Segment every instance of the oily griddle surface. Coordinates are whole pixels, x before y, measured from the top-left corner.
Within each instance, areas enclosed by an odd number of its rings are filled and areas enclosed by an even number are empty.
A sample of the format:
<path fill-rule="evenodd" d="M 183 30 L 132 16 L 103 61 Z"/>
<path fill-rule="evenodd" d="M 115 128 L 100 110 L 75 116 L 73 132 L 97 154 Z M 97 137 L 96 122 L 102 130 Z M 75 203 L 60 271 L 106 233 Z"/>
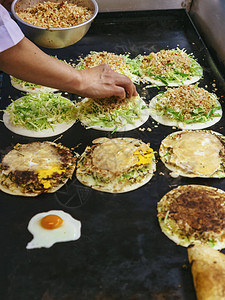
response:
<path fill-rule="evenodd" d="M 190 184 L 200 184 L 213 186 L 225 189 L 224 179 L 204 179 L 172 178 L 162 163 L 158 161 L 156 174 L 149 183 L 137 190 L 122 194 L 111 194 L 95 191 L 80 184 L 75 177 L 56 193 L 43 195 L 33 198 L 11 196 L 0 192 L 1 240 L 0 282 L 1 300 L 148 300 L 177 299 L 196 300 L 186 249 L 173 243 L 161 232 L 157 219 L 157 203 L 165 193 L 179 185 Z M 118 54 L 129 52 L 131 57 L 163 49 L 184 48 L 195 56 L 204 69 L 204 76 L 199 85 L 217 93 L 219 97 L 224 95 L 225 85 L 200 37 L 186 14 L 183 10 L 162 11 L 111 13 L 99 14 L 85 37 L 76 44 L 67 48 L 55 50 L 42 49 L 48 53 L 62 59 L 74 61 L 81 55 L 87 55 L 91 50 L 100 51 L 111 51 Z M 27 225 L 32 216 L 38 213 L 56 209 L 63 210 L 81 221 L 82 226 L 80 239 L 73 242 L 58 243 L 48 249 L 26 250 L 26 244 L 33 238 L 27 229 Z M 103 136 L 110 137 L 128 137 L 139 138 L 146 142 L 150 142 L 153 149 L 158 151 L 161 140 L 177 129 L 157 124 L 150 118 L 142 127 L 145 131 L 136 129 L 125 133 L 112 133 L 84 129 L 78 122 L 57 141 L 68 147 L 75 147 L 80 154 L 88 144 L 95 138 Z M 26 143 L 38 140 L 24 137 L 12 133 L 0 122 L 1 155 L 18 143 Z M 10 98 L 16 99 L 24 94 L 11 87 L 8 76 L 5 74 L 1 94 L 1 110 L 10 103 Z M 148 101 L 159 92 L 157 88 L 144 89 L 145 85 L 137 87 L 139 94 Z M 220 122 L 209 128 L 225 135 L 224 116 Z M 72 99 L 79 99 L 74 95 L 64 95 Z M 57 137 L 45 139 L 52 141 Z M 151 133 L 146 129 L 151 128 Z"/>

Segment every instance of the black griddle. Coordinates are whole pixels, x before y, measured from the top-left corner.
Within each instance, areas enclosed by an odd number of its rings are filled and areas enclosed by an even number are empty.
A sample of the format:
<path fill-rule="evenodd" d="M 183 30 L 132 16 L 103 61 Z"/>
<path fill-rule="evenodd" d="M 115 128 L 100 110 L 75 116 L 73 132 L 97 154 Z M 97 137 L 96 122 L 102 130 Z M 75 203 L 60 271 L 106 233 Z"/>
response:
<path fill-rule="evenodd" d="M 179 185 L 192 184 L 200 184 L 214 186 L 225 190 L 225 179 L 204 179 L 172 178 L 162 163 L 158 161 L 156 174 L 149 183 L 135 191 L 122 194 L 112 194 L 95 191 L 80 184 L 75 177 L 60 190 L 53 194 L 43 195 L 33 198 L 17 197 L 0 192 L 0 218 L 1 222 L 0 233 L 1 244 L 0 253 L 0 300 L 150 300 L 196 300 L 186 248 L 178 246 L 162 233 L 157 220 L 157 203 L 165 193 Z M 223 96 L 225 91 L 225 84 L 204 43 L 184 10 L 99 13 L 86 36 L 76 44 L 67 48 L 54 50 L 42 49 L 49 54 L 56 55 L 61 59 L 76 61 L 79 56 L 88 54 L 91 50 L 100 51 L 111 51 L 118 54 L 129 52 L 131 57 L 163 49 L 184 48 L 195 56 L 204 69 L 204 76 L 199 85 L 217 93 L 221 99 L 224 110 Z M 59 243 L 47 249 L 26 250 L 26 245 L 32 238 L 26 227 L 32 215 L 54 209 L 64 210 L 80 221 L 82 225 L 81 238 L 74 242 Z M 85 129 L 78 123 L 63 134 L 59 141 L 68 148 L 80 145 L 76 150 L 80 153 L 95 138 L 103 136 L 110 137 L 128 137 L 139 138 L 146 142 L 150 142 L 153 149 L 158 151 L 161 140 L 177 129 L 157 124 L 150 118 L 142 127 L 145 131 L 134 130 L 124 133 L 112 133 Z M 13 134 L 0 123 L 1 155 L 18 143 L 28 143 L 38 140 Z M 11 102 L 10 98 L 16 99 L 24 94 L 11 87 L 8 76 L 4 75 L 1 93 L 1 110 Z M 139 94 L 148 101 L 159 92 L 157 88 L 144 89 L 144 85 L 137 87 Z M 224 117 L 210 129 L 225 134 Z M 72 99 L 77 99 L 77 95 L 65 95 Z M 45 139 L 52 141 L 57 137 Z M 146 131 L 151 128 L 151 132 Z"/>

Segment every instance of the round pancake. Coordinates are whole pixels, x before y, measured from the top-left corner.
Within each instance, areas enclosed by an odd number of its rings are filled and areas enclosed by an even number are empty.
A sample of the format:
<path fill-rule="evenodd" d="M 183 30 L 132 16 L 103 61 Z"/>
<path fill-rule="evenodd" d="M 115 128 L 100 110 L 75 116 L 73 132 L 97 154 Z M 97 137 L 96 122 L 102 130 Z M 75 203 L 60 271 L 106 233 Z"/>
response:
<path fill-rule="evenodd" d="M 202 243 L 209 245 L 213 248 L 217 249 L 221 249 L 225 248 L 225 237 L 224 233 L 225 223 L 225 191 L 212 187 L 200 185 L 183 185 L 185 186 L 180 186 L 170 191 L 162 197 L 157 206 L 158 214 L 158 221 L 163 233 L 170 239 L 179 245 L 186 247 L 192 244 Z"/>
<path fill-rule="evenodd" d="M 87 147 L 78 162 L 76 173 L 77 179 L 82 183 L 96 190 L 112 193 L 122 193 L 137 189 L 147 183 L 151 179 L 156 168 L 153 150 L 146 144 L 139 140 L 131 138 L 117 138 L 113 139 L 101 138 L 93 141 L 94 145 L 91 147 Z"/>
<path fill-rule="evenodd" d="M 107 64 L 114 71 L 118 73 L 120 73 L 130 78 L 134 83 L 139 84 L 140 84 L 140 79 L 138 75 L 134 74 L 133 70 L 132 63 L 133 60 L 129 58 L 129 54 L 128 53 L 124 54 L 118 54 L 110 52 L 104 51 L 100 52 L 92 51 L 83 58 L 81 56 L 78 61 L 79 61 L 75 68 L 79 70 L 89 69 L 103 64 Z"/>
<path fill-rule="evenodd" d="M 40 192 L 25 192 L 25 193 L 18 187 L 13 188 L 13 190 L 9 188 L 8 188 L 0 183 L 0 190 L 5 193 L 16 196 L 34 197 L 40 195 Z M 46 193 L 53 193 L 60 189 L 61 187 L 65 185 L 69 178 L 67 178 L 64 182 L 56 187 L 50 189 L 47 191 L 46 189 Z"/>
<path fill-rule="evenodd" d="M 215 112 L 220 116 L 216 116 L 211 119 L 207 121 L 202 122 L 198 122 L 188 123 L 177 120 L 174 118 L 163 115 L 157 114 L 155 107 L 157 102 L 160 95 L 156 95 L 150 102 L 149 107 L 149 113 L 152 118 L 157 122 L 163 125 L 168 126 L 174 126 L 181 129 L 195 129 L 195 130 L 208 128 L 209 127 L 219 122 L 222 117 L 223 112 L 222 109 L 220 102 L 215 97 L 216 102 L 216 106 L 221 107 Z"/>
<path fill-rule="evenodd" d="M 26 86 L 25 83 L 27 82 L 23 81 L 22 81 L 24 84 L 21 83 L 21 84 L 17 82 L 16 78 L 15 78 L 12 76 L 10 76 L 11 84 L 16 89 L 21 91 L 30 93 L 31 92 L 54 92 L 59 90 L 57 89 L 48 87 L 40 85 L 32 84 L 32 86 Z"/>
<path fill-rule="evenodd" d="M 181 85 L 189 85 L 195 83 L 201 79 L 201 78 L 200 74 L 199 76 L 194 76 L 190 79 L 185 80 L 181 82 L 169 82 L 167 85 L 167 86 L 172 87 L 177 87 Z M 150 83 L 152 87 L 153 86 L 166 86 L 162 81 L 154 79 L 154 78 L 148 76 L 144 76 L 144 81 L 146 81 Z"/>
<path fill-rule="evenodd" d="M 162 161 L 168 169 L 172 171 L 171 176 L 176 177 L 180 175 L 186 177 L 194 177 L 217 178 L 225 178 L 225 137 L 222 135 L 213 131 L 203 130 L 198 131 L 178 131 L 167 136 L 161 143 L 159 150 L 159 154 Z"/>
<path fill-rule="evenodd" d="M 43 138 L 59 135 L 69 129 L 76 121 L 76 115 L 77 109 L 74 103 L 60 94 L 62 93 L 30 93 L 19 98 L 8 105 L 4 111 L 3 118 L 4 125 L 12 132 L 21 135 L 30 137 Z"/>
<path fill-rule="evenodd" d="M 117 118 L 115 118 L 113 126 L 106 127 L 108 126 L 102 124 L 100 125 L 94 125 L 92 124 L 93 120 L 89 117 L 89 115 L 82 114 L 79 118 L 82 125 L 88 128 L 91 128 L 96 130 L 105 131 L 113 131 L 116 129 L 117 132 L 123 132 L 132 130 L 137 128 L 144 124 L 148 119 L 149 117 L 149 109 L 146 105 L 145 101 L 143 100 L 138 96 L 137 99 L 139 108 L 140 107 L 146 107 L 140 111 L 140 115 L 136 114 L 131 123 L 128 123 L 127 118 L 125 117 L 120 116 L 118 117 L 119 121 L 116 121 Z M 101 122 L 101 118 L 105 118 L 110 113 L 104 114 L 104 112 L 100 112 L 98 117 L 98 115 L 95 116 L 96 122 L 96 123 Z M 86 98 L 81 101 L 81 105 L 83 105 L 89 101 L 89 100 L 90 99 Z M 130 111 L 135 110 L 133 106 L 130 110 Z M 112 114 L 111 113 L 110 118 L 112 118 L 113 111 L 112 109 Z M 116 110 L 123 110 L 123 108 L 120 108 Z M 78 106 L 79 108 L 79 103 Z"/>
<path fill-rule="evenodd" d="M 38 131 L 26 129 L 26 128 L 21 126 L 17 126 L 13 125 L 10 121 L 10 115 L 6 110 L 3 115 L 3 120 L 4 124 L 8 129 L 14 133 L 24 136 L 30 137 L 41 138 L 52 137 L 60 134 L 63 133 L 73 126 L 76 121 L 76 120 L 73 121 L 69 123 L 66 122 L 55 124 L 56 125 L 52 128 L 50 128 L 42 130 L 38 130 Z"/>
<path fill-rule="evenodd" d="M 14 195 L 26 196 L 28 197 L 36 196 L 42 193 L 53 193 L 62 187 L 72 176 L 75 169 L 76 159 L 70 150 L 70 149 L 62 145 L 51 142 L 36 142 L 28 144 L 17 145 L 3 157 L 0 166 L 0 190 L 6 193 Z"/>
<path fill-rule="evenodd" d="M 196 82 L 201 78 L 203 73 L 203 69 L 193 56 L 192 54 L 187 54 L 185 50 L 177 48 L 178 49 L 172 49 L 162 50 L 156 53 L 152 52 L 148 55 L 143 56 L 139 55 L 139 57 L 141 64 L 139 68 L 142 75 L 142 79 L 147 83 L 149 83 L 153 86 L 171 86 L 188 85 L 192 84 Z"/>
<path fill-rule="evenodd" d="M 113 193 L 123 193 L 135 190 L 148 183 L 152 177 L 153 175 L 153 173 L 146 176 L 145 177 L 141 182 L 142 183 L 136 183 L 129 186 L 125 186 L 121 187 L 121 186 L 116 187 L 114 183 L 108 184 L 104 186 L 100 185 L 96 185 L 96 183 L 89 178 L 87 180 L 79 170 L 77 170 L 76 175 L 77 179 L 83 184 L 92 188 L 92 189 L 104 192 Z"/>

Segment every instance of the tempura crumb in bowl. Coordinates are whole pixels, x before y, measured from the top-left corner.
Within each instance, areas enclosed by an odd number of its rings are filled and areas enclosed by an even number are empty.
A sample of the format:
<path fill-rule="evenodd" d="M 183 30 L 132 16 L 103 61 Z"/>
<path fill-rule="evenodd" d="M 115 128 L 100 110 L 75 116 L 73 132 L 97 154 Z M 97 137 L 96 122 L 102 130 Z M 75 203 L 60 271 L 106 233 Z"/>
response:
<path fill-rule="evenodd" d="M 21 28 L 27 38 L 28 38 L 36 44 L 43 47 L 50 48 L 63 48 L 71 45 L 79 41 L 86 34 L 98 12 L 98 6 L 95 0 L 70 0 L 66 1 L 60 0 L 18 0 L 14 0 L 12 4 L 12 13 L 18 24 Z"/>

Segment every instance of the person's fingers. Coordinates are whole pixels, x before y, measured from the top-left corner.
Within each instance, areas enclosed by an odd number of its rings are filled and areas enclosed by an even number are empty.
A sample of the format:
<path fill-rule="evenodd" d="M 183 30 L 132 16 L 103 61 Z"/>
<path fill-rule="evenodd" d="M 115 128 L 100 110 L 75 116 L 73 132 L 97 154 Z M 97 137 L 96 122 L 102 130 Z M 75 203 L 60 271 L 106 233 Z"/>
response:
<path fill-rule="evenodd" d="M 123 99 L 127 97 L 130 98 L 137 95 L 136 87 L 128 77 L 122 74 L 113 71 L 107 64 L 103 64 L 96 67 L 90 68 L 92 69 L 84 70 L 80 71 L 83 76 L 83 81 L 82 79 L 83 87 L 82 92 L 79 92 L 86 96 L 100 98 L 109 97 L 114 96 L 120 98 L 118 99 Z"/>
<path fill-rule="evenodd" d="M 137 96 L 137 93 L 135 85 L 131 82 L 130 83 L 124 86 L 126 93 L 127 98 L 130 98 L 134 96 Z"/>
<path fill-rule="evenodd" d="M 137 96 L 137 93 L 136 88 L 132 81 L 126 76 L 121 74 L 117 74 L 119 75 L 116 81 L 116 85 L 121 87 L 124 88 L 126 95 L 127 98 L 129 98 L 133 96 Z"/>
<path fill-rule="evenodd" d="M 101 64 L 103 65 L 97 66 L 102 69 L 102 76 L 109 80 L 110 83 L 113 83 L 114 80 L 115 85 L 119 86 L 124 88 L 128 97 L 136 96 L 137 94 L 136 88 L 132 81 L 126 76 L 120 73 L 116 72 L 111 69 L 109 65 L 105 64 Z"/>
<path fill-rule="evenodd" d="M 126 92 L 124 88 L 119 86 L 115 86 L 115 87 L 112 94 L 110 95 L 116 97 L 119 99 L 123 99 L 126 98 Z"/>
<path fill-rule="evenodd" d="M 114 76 L 115 83 L 116 85 L 121 87 L 124 88 L 126 95 L 126 97 L 131 98 L 129 97 L 136 96 L 137 96 L 137 93 L 136 88 L 132 81 L 126 76 L 122 74 L 115 72 L 110 68 L 105 69 L 107 70 L 108 74 L 110 74 L 110 76 Z"/>

